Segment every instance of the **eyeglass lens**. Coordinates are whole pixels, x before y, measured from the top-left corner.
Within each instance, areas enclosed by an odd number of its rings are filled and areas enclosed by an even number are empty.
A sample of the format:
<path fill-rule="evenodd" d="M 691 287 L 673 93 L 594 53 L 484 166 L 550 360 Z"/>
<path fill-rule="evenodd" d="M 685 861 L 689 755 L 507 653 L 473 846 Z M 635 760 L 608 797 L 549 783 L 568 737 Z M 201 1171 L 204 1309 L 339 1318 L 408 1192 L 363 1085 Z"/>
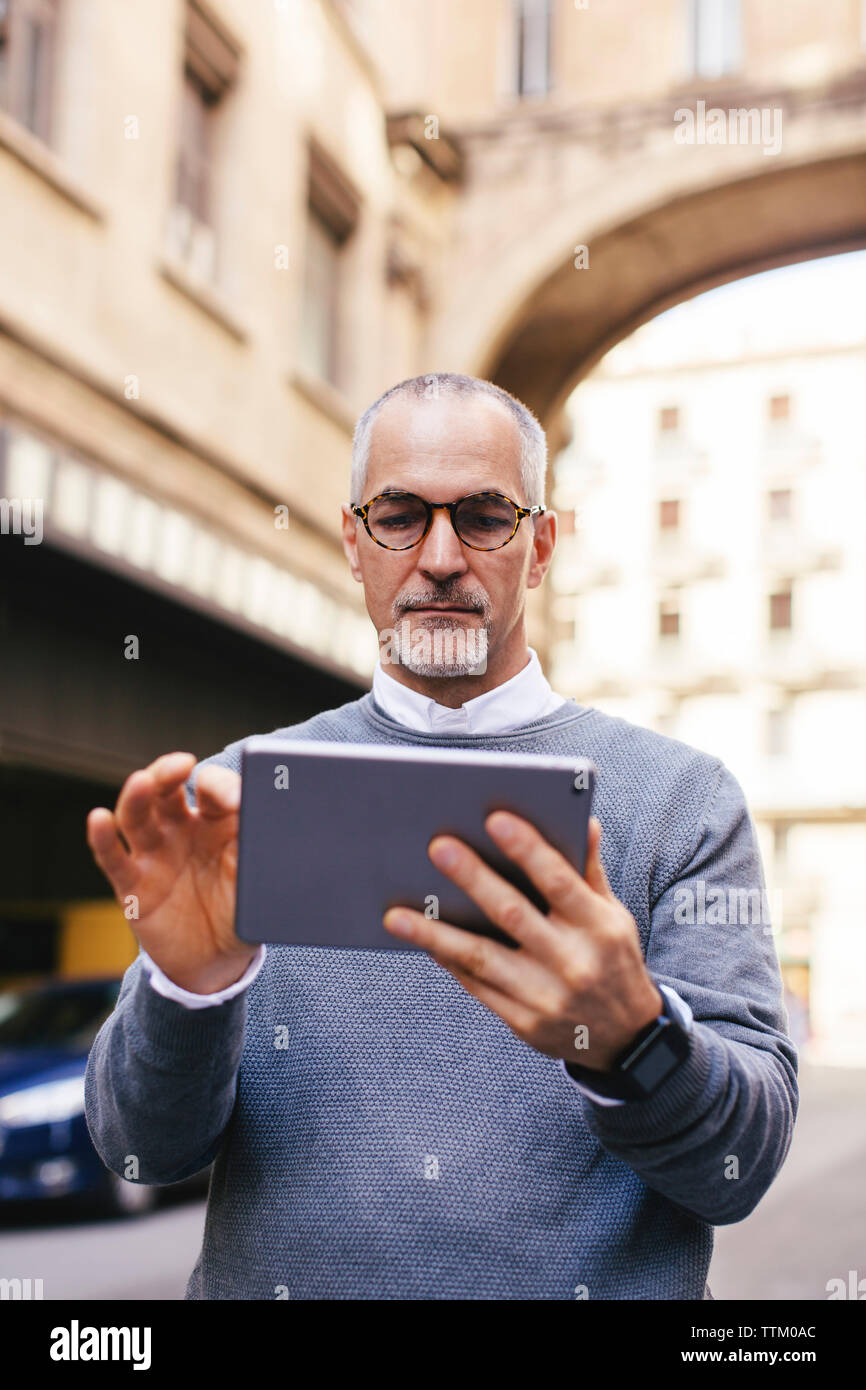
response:
<path fill-rule="evenodd" d="M 485 494 L 478 494 L 462 499 L 454 511 L 454 525 L 460 539 L 470 546 L 481 549 L 496 549 L 507 541 L 515 530 L 516 514 L 514 506 L 506 498 Z M 427 523 L 427 509 L 422 499 L 412 494 L 394 494 L 379 497 L 369 506 L 368 521 L 372 536 L 386 546 L 398 549 L 408 548 L 420 541 Z"/>

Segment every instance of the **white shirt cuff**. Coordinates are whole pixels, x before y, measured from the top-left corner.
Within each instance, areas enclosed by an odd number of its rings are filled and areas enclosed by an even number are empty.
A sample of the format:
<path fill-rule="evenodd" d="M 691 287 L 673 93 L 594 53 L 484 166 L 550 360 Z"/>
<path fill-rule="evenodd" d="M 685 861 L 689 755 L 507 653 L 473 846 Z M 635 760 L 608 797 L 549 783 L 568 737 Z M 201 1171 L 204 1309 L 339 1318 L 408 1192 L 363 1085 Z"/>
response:
<path fill-rule="evenodd" d="M 264 962 L 266 954 L 266 947 L 264 942 L 244 974 L 240 979 L 224 989 L 211 994 L 198 994 L 182 988 L 169 979 L 144 950 L 140 952 L 144 967 L 147 970 L 152 987 L 160 994 L 179 1003 L 188 1009 L 201 1009 L 218 1005 L 233 998 L 247 988 L 259 972 Z"/>
<path fill-rule="evenodd" d="M 693 1014 L 691 1008 L 677 993 L 673 988 L 656 982 L 659 990 L 663 992 L 670 1002 L 673 1010 L 679 1021 L 687 1033 L 692 1032 L 693 1020 Z M 567 1071 L 565 1060 L 561 1059 L 560 1064 L 569 1080 L 581 1091 L 596 1103 L 605 1106 L 615 1106 L 627 1104 L 626 1100 L 600 1095 L 594 1092 L 586 1085 L 575 1078 Z"/>

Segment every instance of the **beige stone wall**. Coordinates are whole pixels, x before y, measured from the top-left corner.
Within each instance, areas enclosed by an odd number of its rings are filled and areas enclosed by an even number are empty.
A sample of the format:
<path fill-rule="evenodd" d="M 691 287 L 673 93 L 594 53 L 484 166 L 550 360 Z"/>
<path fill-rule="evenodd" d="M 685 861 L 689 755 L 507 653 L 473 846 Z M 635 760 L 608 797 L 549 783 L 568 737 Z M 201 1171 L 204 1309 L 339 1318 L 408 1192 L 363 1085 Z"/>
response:
<path fill-rule="evenodd" d="M 357 412 L 393 380 L 419 370 L 424 309 L 414 292 L 386 280 L 385 263 L 395 213 L 419 260 L 447 217 L 450 196 L 432 175 L 432 189 L 398 173 L 388 148 L 379 82 L 368 57 L 331 4 L 246 5 L 238 0 L 215 0 L 210 9 L 242 49 L 239 80 L 218 109 L 214 155 L 218 271 L 214 287 L 194 286 L 166 253 L 166 230 L 174 183 L 182 73 L 184 6 L 177 0 L 155 0 L 146 6 L 120 7 L 111 0 L 64 0 L 52 147 L 47 149 L 0 112 L 0 352 L 3 364 L 0 403 L 6 413 L 85 453 L 162 498 L 182 504 L 302 576 L 320 581 L 361 613 L 360 591 L 348 575 L 338 541 L 341 503 L 347 499 L 351 427 Z M 358 190 L 362 212 L 346 253 L 342 343 L 343 391 L 309 379 L 298 368 L 298 340 L 304 255 L 308 141 L 314 137 Z M 289 536 L 274 534 L 272 507 L 287 502 L 292 520 Z M 276 247 L 286 247 L 287 268 L 275 267 Z"/>
<path fill-rule="evenodd" d="M 390 99 L 399 107 L 419 100 L 446 120 L 459 125 L 484 122 L 513 110 L 514 25 L 512 0 L 401 0 L 399 7 L 384 0 L 368 0 L 365 5 Z M 652 99 L 692 86 L 725 88 L 727 79 L 711 84 L 689 77 L 687 0 L 586 0 L 584 9 L 576 0 L 554 0 L 552 39 L 553 84 L 549 97 L 521 103 L 521 109 L 603 105 Z M 864 60 L 860 0 L 832 0 L 819 5 L 809 0 L 742 0 L 742 48 L 745 59 L 739 76 L 769 84 L 820 80 Z"/>

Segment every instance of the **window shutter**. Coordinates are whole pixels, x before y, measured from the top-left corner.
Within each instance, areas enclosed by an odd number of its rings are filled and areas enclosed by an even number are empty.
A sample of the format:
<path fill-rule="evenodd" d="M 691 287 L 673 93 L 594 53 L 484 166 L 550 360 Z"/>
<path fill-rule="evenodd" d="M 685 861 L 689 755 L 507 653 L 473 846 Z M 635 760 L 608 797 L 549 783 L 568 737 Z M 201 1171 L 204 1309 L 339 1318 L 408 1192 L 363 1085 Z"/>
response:
<path fill-rule="evenodd" d="M 354 229 L 358 221 L 360 202 L 358 194 L 330 157 L 316 143 L 311 143 L 309 153 L 309 205 L 318 216 L 328 226 L 339 240 L 345 240 Z"/>
<path fill-rule="evenodd" d="M 239 49 L 208 14 L 198 0 L 189 0 L 186 17 L 186 64 L 195 74 L 206 88 L 213 99 L 218 99 L 237 80 L 240 57 Z"/>

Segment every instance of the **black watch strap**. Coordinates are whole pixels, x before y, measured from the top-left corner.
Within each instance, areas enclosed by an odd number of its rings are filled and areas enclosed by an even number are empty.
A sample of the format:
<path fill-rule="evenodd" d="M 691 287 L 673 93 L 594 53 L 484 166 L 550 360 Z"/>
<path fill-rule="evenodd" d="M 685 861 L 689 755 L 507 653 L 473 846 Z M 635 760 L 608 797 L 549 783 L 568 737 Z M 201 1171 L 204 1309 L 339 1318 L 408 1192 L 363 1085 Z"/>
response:
<path fill-rule="evenodd" d="M 663 1012 L 635 1036 L 606 1072 L 566 1062 L 566 1069 L 571 1076 L 602 1096 L 621 1100 L 644 1099 L 653 1094 L 684 1061 L 690 1050 L 689 1034 L 676 1016 L 667 994 L 662 989 Z"/>

